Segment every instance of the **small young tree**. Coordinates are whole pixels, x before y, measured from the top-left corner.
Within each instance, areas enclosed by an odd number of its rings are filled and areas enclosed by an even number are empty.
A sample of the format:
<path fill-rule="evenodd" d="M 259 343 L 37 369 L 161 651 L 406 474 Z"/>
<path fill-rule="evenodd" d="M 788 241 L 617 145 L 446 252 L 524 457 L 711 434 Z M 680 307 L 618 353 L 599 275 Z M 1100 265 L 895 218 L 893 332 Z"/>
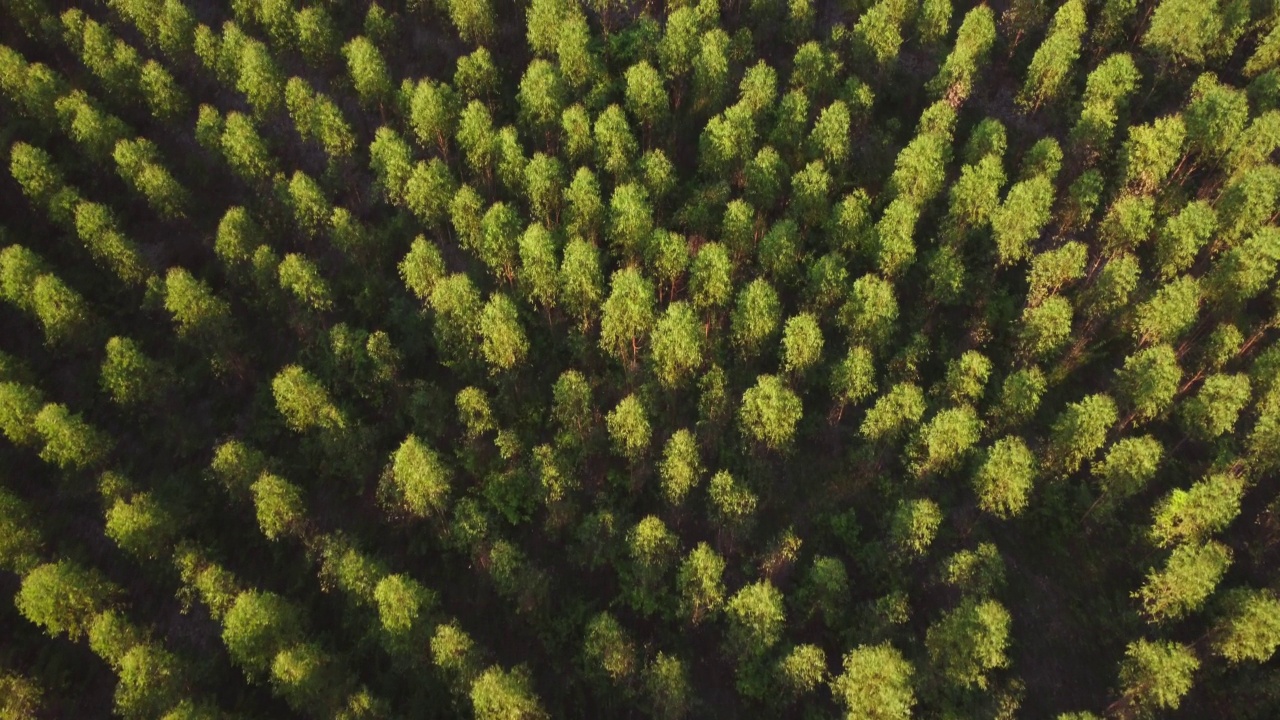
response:
<path fill-rule="evenodd" d="M 593 244 L 581 239 L 572 239 L 565 246 L 558 276 L 558 283 L 561 300 L 566 310 L 580 320 L 580 327 L 584 331 L 588 328 L 592 317 L 596 315 L 603 295 L 603 283 L 598 249 Z"/>
<path fill-rule="evenodd" d="M 821 330 L 816 317 L 808 313 L 803 313 L 788 319 L 784 327 L 782 343 L 782 371 L 791 375 L 802 375 L 817 364 L 821 358 L 824 342 Z"/>
<path fill-rule="evenodd" d="M 481 352 L 489 365 L 491 373 L 509 372 L 522 364 L 528 352 L 529 346 L 524 330 L 520 323 L 515 303 L 505 294 L 495 293 L 489 299 L 479 317 L 479 329 L 481 340 Z"/>
<path fill-rule="evenodd" d="M 1176 352 L 1170 345 L 1158 345 L 1141 351 L 1125 359 L 1123 367 L 1116 372 L 1116 386 L 1122 400 L 1129 408 L 1135 420 L 1139 422 L 1154 419 L 1170 407 L 1181 382 L 1182 372 L 1177 362 Z"/>
<path fill-rule="evenodd" d="M 1121 149 L 1123 180 L 1137 192 L 1151 192 L 1159 189 L 1174 169 L 1182 155 L 1186 137 L 1186 127 L 1180 114 L 1156 119 L 1153 123 L 1130 126 L 1128 137 Z"/>
<path fill-rule="evenodd" d="M 1200 312 L 1201 288 L 1197 278 L 1187 275 L 1183 275 L 1156 290 L 1148 300 L 1138 305 L 1134 312 L 1134 333 L 1137 339 L 1144 344 L 1173 342 L 1180 338 L 1195 322 Z"/>
<path fill-rule="evenodd" d="M 614 273 L 611 279 L 610 294 L 601 308 L 602 315 L 600 347 L 619 361 L 634 367 L 638 357 L 640 343 L 645 339 L 654 321 L 654 287 L 636 268 L 625 268 Z"/>
<path fill-rule="evenodd" d="M 1280 644 L 1280 602 L 1271 591 L 1248 588 L 1234 588 L 1224 594 L 1222 605 L 1225 610 L 1214 626 L 1213 635 L 1213 652 L 1234 665 L 1244 663 L 1263 663 L 1270 659 Z"/>
<path fill-rule="evenodd" d="M 1251 387 L 1247 374 L 1215 374 L 1208 377 L 1194 396 L 1184 400 L 1180 408 L 1183 425 L 1188 434 L 1203 441 L 1211 441 L 1233 430 L 1240 415 L 1247 405 L 1251 396 Z"/>
<path fill-rule="evenodd" d="M 844 656 L 842 672 L 830 680 L 831 691 L 841 706 L 846 720 L 910 720 L 917 701 L 913 687 L 914 668 L 895 647 L 886 643 L 873 646 L 861 645 Z"/>
<path fill-rule="evenodd" d="M 1105 442 L 1107 434 L 1118 418 L 1115 402 L 1106 394 L 1093 394 L 1077 402 L 1068 404 L 1051 426 L 1046 462 L 1050 469 L 1061 475 L 1068 475 L 1073 473 L 1099 450 Z"/>
<path fill-rule="evenodd" d="M 923 416 L 925 409 L 924 395 L 919 387 L 911 383 L 904 382 L 896 385 L 878 398 L 874 406 L 867 411 L 859 431 L 862 436 L 873 442 L 881 442 L 891 440 L 900 436 Z"/>
<path fill-rule="evenodd" d="M 704 346 L 705 342 L 703 330 L 692 307 L 683 300 L 669 304 L 654 326 L 651 343 L 651 354 L 655 373 L 663 386 L 674 390 L 684 384 L 703 364 Z"/>
<path fill-rule="evenodd" d="M 794 437 L 796 427 L 803 414 L 803 403 L 778 377 L 770 375 L 761 375 L 754 386 L 744 392 L 739 412 L 739 417 L 743 431 L 747 436 L 773 450 L 780 450 L 790 445 Z"/>
<path fill-rule="evenodd" d="M 725 567 L 725 560 L 705 543 L 699 543 L 682 562 L 677 573 L 677 585 L 680 598 L 681 612 L 691 624 L 696 625 L 708 616 L 719 611 L 725 603 L 725 588 L 722 579 Z"/>
<path fill-rule="evenodd" d="M 1070 300 L 1056 295 L 1045 299 L 1038 305 L 1024 307 L 1017 331 L 1020 349 L 1028 356 L 1034 359 L 1047 359 L 1061 349 L 1070 338 L 1074 312 Z"/>
<path fill-rule="evenodd" d="M 739 590 L 727 601 L 726 612 L 728 621 L 727 640 L 729 652 L 741 660 L 759 658 L 781 639 L 785 623 L 785 613 L 782 594 L 768 580 L 760 580 Z"/>
<path fill-rule="evenodd" d="M 1028 496 L 1033 488 L 1036 471 L 1036 458 L 1021 439 L 1014 435 L 997 440 L 983 455 L 978 469 L 974 476 L 973 485 L 981 508 L 999 518 L 1005 519 L 1018 516 L 1028 506 Z"/>
<path fill-rule="evenodd" d="M 963 405 L 959 407 L 944 409 L 920 427 L 908 448 L 908 454 L 911 458 L 910 468 L 918 477 L 946 471 L 956 466 L 978 441 L 983 425 L 976 412 L 971 406 Z"/>
<path fill-rule="evenodd" d="M 1092 470 L 1100 485 L 1106 504 L 1112 505 L 1141 492 L 1156 474 L 1164 457 L 1164 450 L 1160 442 L 1150 436 L 1125 437 L 1112 445 L 1103 459 L 1093 464 Z"/>
<path fill-rule="evenodd" d="M 607 612 L 603 612 L 596 615 L 588 622 L 583 647 L 583 656 L 590 673 L 603 679 L 616 690 L 626 691 L 628 685 L 633 682 L 638 672 L 635 644 L 615 617 Z"/>
<path fill-rule="evenodd" d="M 644 60 L 628 68 L 625 74 L 625 95 L 627 108 L 638 121 L 651 133 L 657 125 L 664 121 L 670 112 L 670 103 L 660 73 Z"/>
<path fill-rule="evenodd" d="M 926 86 L 932 97 L 952 99 L 956 102 L 963 102 L 970 95 L 974 83 L 986 62 L 991 49 L 996 39 L 995 15 L 987 5 L 980 5 L 967 12 L 960 26 L 954 46 L 940 67 L 938 73 Z"/>
<path fill-rule="evenodd" d="M 1149 534 L 1153 542 L 1159 546 L 1168 548 L 1181 543 L 1192 545 L 1204 543 L 1213 535 L 1225 529 L 1241 512 L 1241 501 L 1244 491 L 1244 483 L 1240 478 L 1229 473 L 1215 473 L 1195 483 L 1188 489 L 1175 488 L 1155 505 L 1152 526 Z"/>
<path fill-rule="evenodd" d="M 947 612 L 928 628 L 925 644 L 931 661 L 938 669 L 947 683 L 956 687 L 985 689 L 989 684 L 988 675 L 992 670 L 1008 666 L 1009 662 L 1006 652 L 1012 616 L 998 601 L 966 599 L 956 608 Z"/>
<path fill-rule="evenodd" d="M 594 173 L 585 166 L 577 170 L 565 193 L 566 209 L 565 227 L 571 237 L 576 236 L 588 240 L 596 240 L 605 214 L 605 209 L 601 196 L 600 185 Z"/>
<path fill-rule="evenodd" d="M 294 484 L 274 474 L 264 472 L 250 487 L 259 526 L 264 536 L 269 540 L 275 540 L 281 537 L 301 533 L 306 523 L 306 508 L 301 489 Z"/>
<path fill-rule="evenodd" d="M 1053 102 L 1059 99 L 1062 91 L 1069 81 L 1073 65 L 1079 56 L 1082 36 L 1086 29 L 1085 4 L 1082 0 L 1073 0 L 1060 5 L 1049 25 L 1047 35 L 1031 60 L 1024 85 L 1017 99 L 1021 105 L 1034 111 L 1047 102 Z"/>
<path fill-rule="evenodd" d="M 1142 587 L 1132 595 L 1141 601 L 1144 613 L 1151 622 L 1161 622 L 1178 620 L 1199 609 L 1212 593 L 1224 575 L 1232 560 L 1231 550 L 1220 543 L 1211 541 L 1201 545 L 1180 545 L 1174 548 L 1163 569 L 1149 571 Z"/>
<path fill-rule="evenodd" d="M 1050 212 L 1054 197 L 1053 185 L 1049 178 L 1040 175 L 1017 183 L 1011 187 L 1002 203 L 991 214 L 992 229 L 997 248 L 999 263 L 1005 265 L 1015 263 L 1028 255 L 1032 241 L 1039 237 L 1050 218 Z"/>
<path fill-rule="evenodd" d="M 277 269 L 280 287 L 291 295 L 301 305 L 311 311 L 318 312 L 325 312 L 333 308 L 332 292 L 328 283 L 321 274 L 317 266 L 303 255 L 298 253 L 290 253 L 283 258 Z"/>
<path fill-rule="evenodd" d="M 78 413 L 72 413 L 66 406 L 56 403 L 47 403 L 32 419 L 32 425 L 43 443 L 40 458 L 60 468 L 82 470 L 101 465 L 112 450 L 114 442 L 110 436 L 90 424 Z"/>
<path fill-rule="evenodd" d="M 389 98 L 394 87 L 386 63 L 376 45 L 366 37 L 357 36 L 343 46 L 342 52 L 347 62 L 348 72 L 357 93 L 367 106 L 379 105 Z"/>
<path fill-rule="evenodd" d="M 301 433 L 313 430 L 336 431 L 344 429 L 350 425 L 347 417 L 331 400 L 328 392 L 319 380 L 298 365 L 288 365 L 276 374 L 272 381 L 272 390 L 278 409 L 290 430 Z"/>
<path fill-rule="evenodd" d="M 1162 0 L 1155 7 L 1141 42 L 1143 48 L 1155 54 L 1170 65 L 1199 65 L 1205 61 L 1223 29 L 1223 19 L 1216 4 L 1198 3 L 1191 0 Z"/>
<path fill-rule="evenodd" d="M 1143 639 L 1129 643 L 1119 669 L 1122 696 L 1118 703 L 1122 708 L 1133 708 L 1130 712 L 1142 716 L 1155 716 L 1161 712 L 1175 710 L 1180 706 L 1182 698 L 1192 687 L 1194 673 L 1200 668 L 1200 662 L 1191 648 L 1168 641 L 1150 641 Z"/>
<path fill-rule="evenodd" d="M 560 121 L 568 98 L 568 89 L 564 79 L 557 67 L 546 60 L 538 58 L 530 62 L 521 80 L 517 97 L 520 107 L 520 115 L 526 126 L 533 133 L 550 135 Z"/>
<path fill-rule="evenodd" d="M 261 677 L 269 672 L 273 660 L 279 652 L 301 642 L 304 636 L 301 613 L 298 608 L 282 597 L 273 593 L 251 590 L 238 593 L 222 621 L 223 629 L 222 638 L 230 657 L 251 677 Z"/>
<path fill-rule="evenodd" d="M 644 404 L 636 395 L 632 394 L 622 399 L 614 409 L 606 415 L 606 426 L 615 450 L 624 457 L 634 462 L 640 459 L 648 449 L 652 435 L 652 430 Z"/>
<path fill-rule="evenodd" d="M 469 44 L 482 45 L 491 40 L 496 31 L 496 22 L 494 10 L 489 0 L 450 0 L 447 4 L 448 14 L 462 39 Z"/>
<path fill-rule="evenodd" d="M 417 436 L 410 434 L 392 455 L 389 467 L 387 492 L 398 506 L 402 507 L 415 517 L 424 517 L 443 514 L 447 507 L 452 474 L 439 455 Z"/>
<path fill-rule="evenodd" d="M 166 393 L 172 380 L 167 369 L 159 362 L 147 356 L 137 342 L 129 338 L 113 337 L 107 341 L 104 358 L 100 372 L 100 384 L 114 402 L 123 407 L 140 407 L 156 402 Z"/>
<path fill-rule="evenodd" d="M 639 146 L 623 111 L 617 104 L 606 107 L 597 118 L 593 127 L 597 161 L 600 167 L 616 178 L 620 178 L 627 174 L 638 153 Z"/>
<path fill-rule="evenodd" d="M 927 498 L 899 501 L 890 518 L 887 543 L 898 560 L 906 560 L 922 558 L 936 539 L 938 531 L 942 523 L 942 512 L 937 503 Z"/>
<path fill-rule="evenodd" d="M 776 292 L 768 282 L 758 277 L 740 291 L 730 318 L 730 333 L 733 345 L 746 357 L 751 358 L 762 352 L 765 345 L 778 331 L 780 323 L 781 303 Z"/>

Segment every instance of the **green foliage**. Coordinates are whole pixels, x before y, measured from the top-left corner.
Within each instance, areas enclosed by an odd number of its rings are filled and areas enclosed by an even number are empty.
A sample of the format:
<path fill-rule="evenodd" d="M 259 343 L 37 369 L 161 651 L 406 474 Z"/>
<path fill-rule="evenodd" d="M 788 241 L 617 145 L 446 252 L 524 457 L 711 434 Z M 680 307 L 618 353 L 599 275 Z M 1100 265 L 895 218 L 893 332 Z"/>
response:
<path fill-rule="evenodd" d="M 1158 716 L 1162 711 L 1175 710 L 1180 706 L 1182 698 L 1192 688 L 1194 672 L 1200 668 L 1200 662 L 1190 648 L 1168 641 L 1150 641 L 1143 639 L 1129 643 L 1120 666 L 1119 677 L 1125 699 L 1141 717 Z"/>
<path fill-rule="evenodd" d="M 886 643 L 873 646 L 861 645 L 845 655 L 841 674 L 832 678 L 830 685 L 833 694 L 842 707 L 846 720 L 906 720 L 911 718 L 916 699 L 913 688 L 914 669 L 897 649 Z"/>
<path fill-rule="evenodd" d="M 1018 329 L 1019 341 L 1023 352 L 1034 359 L 1048 359 L 1064 346 L 1070 338 L 1074 312 L 1070 301 L 1060 296 L 1052 296 L 1045 299 L 1038 305 L 1024 307 Z"/>
<path fill-rule="evenodd" d="M 802 401 L 778 377 L 771 375 L 759 375 L 755 385 L 744 392 L 739 412 L 739 419 L 744 433 L 751 439 L 773 450 L 780 450 L 790 445 L 793 441 L 797 425 L 803 413 Z"/>
<path fill-rule="evenodd" d="M 621 362 L 634 365 L 638 357 L 639 346 L 649 332 L 654 322 L 654 290 L 651 282 L 633 267 L 615 271 L 611 279 L 609 296 L 601 306 L 600 347 Z"/>
<path fill-rule="evenodd" d="M 581 239 L 573 239 L 565 245 L 559 272 L 559 290 L 561 299 L 567 311 L 579 318 L 584 331 L 589 325 L 591 320 L 597 313 L 598 304 L 603 295 L 603 282 L 599 251 L 593 244 Z M 637 280 L 628 277 L 627 281 L 618 288 L 626 288 L 628 304 L 624 304 L 620 295 L 617 313 L 633 309 L 638 310 L 639 316 L 627 320 L 643 320 L 643 300 L 638 292 L 632 295 L 644 283 L 642 278 Z M 610 326 L 620 332 L 627 328 L 621 327 L 621 320 L 616 313 Z M 630 304 L 631 300 L 638 304 L 638 309 Z"/>
<path fill-rule="evenodd" d="M 342 411 L 333 404 L 327 391 L 317 379 L 300 366 L 290 364 L 278 372 L 272 381 L 272 390 L 276 406 L 289 428 L 297 432 L 305 432 L 313 430 L 337 431 L 347 427 L 348 421 Z"/>
<path fill-rule="evenodd" d="M 112 450 L 114 443 L 110 436 L 90 424 L 78 413 L 73 413 L 64 405 L 57 403 L 48 403 L 32 418 L 32 425 L 43 444 L 40 454 L 40 458 L 60 468 L 84 470 L 101 465 Z"/>
<path fill-rule="evenodd" d="M 250 488 L 256 510 L 259 527 L 270 541 L 299 532 L 306 520 L 306 511 L 301 491 L 297 486 L 284 479 L 270 473 L 263 473 Z"/>
<path fill-rule="evenodd" d="M 677 585 L 680 598 L 681 613 L 692 624 L 698 624 L 708 616 L 718 612 L 724 604 L 726 595 L 723 579 L 725 560 L 705 543 L 699 543 L 680 564 L 677 574 Z"/>
<path fill-rule="evenodd" d="M 1151 233 L 1154 223 L 1154 202 L 1150 197 L 1126 195 L 1119 199 L 1109 208 L 1099 224 L 1099 238 L 1104 252 L 1113 255 L 1134 250 L 1138 246 L 1144 243 Z"/>
<path fill-rule="evenodd" d="M 1116 387 L 1122 400 L 1130 409 L 1136 420 L 1143 421 L 1152 419 L 1163 413 L 1171 404 L 1181 382 L 1182 372 L 1177 362 L 1176 352 L 1170 345 L 1159 345 L 1142 350 L 1126 359 L 1122 368 L 1117 370 Z"/>
<path fill-rule="evenodd" d="M 871 441 L 886 441 L 899 436 L 912 425 L 918 422 L 925 412 L 925 401 L 923 393 L 918 386 L 910 383 L 899 383 L 879 397 L 873 407 L 868 410 L 860 429 L 862 435 Z"/>
<path fill-rule="evenodd" d="M 522 363 L 528 352 L 528 341 L 519 320 L 516 305 L 506 294 L 493 294 L 481 312 L 479 320 L 479 330 L 481 338 L 481 351 L 492 372 L 499 373 L 513 370 Z"/>
<path fill-rule="evenodd" d="M 801 375 L 820 361 L 824 343 L 821 329 L 816 318 L 812 314 L 804 313 L 788 319 L 784 327 L 782 342 L 782 370 L 789 374 Z"/>
<path fill-rule="evenodd" d="M 225 712 L 322 718 L 603 716 L 928 718 L 1271 717 L 1280 605 L 1270 584 L 1280 512 L 1272 480 L 1280 466 L 1280 294 L 1280 37 L 1274 0 L 745 1 L 673 0 L 667 3 L 453 0 L 362 3 L 235 0 L 216 9 L 179 0 L 9 1 L 0 12 L 0 131 L 12 179 L 0 233 L 0 564 L 16 576 L 17 613 L 36 623 L 6 635 L 0 670 L 0 717 L 86 713 L 112 687 L 117 716 L 205 719 Z M 214 668 L 197 621 L 207 611 L 241 676 Z M 97 664 L 40 632 L 86 640 Z M 1089 663 L 1120 662 L 1110 684 Z"/>
<path fill-rule="evenodd" d="M 1017 262 L 1029 255 L 1030 245 L 1039 236 L 1050 218 L 1050 211 L 1054 198 L 1054 189 L 1050 179 L 1041 174 L 1030 179 L 1019 182 L 1012 186 L 999 206 L 991 212 L 991 224 L 1000 264 L 1005 265 Z"/>
<path fill-rule="evenodd" d="M 805 644 L 795 647 L 777 663 L 775 673 L 786 697 L 792 698 L 811 693 L 825 681 L 827 673 L 825 653 L 819 646 Z"/>
<path fill-rule="evenodd" d="M 1207 377 L 1195 395 L 1186 399 L 1180 407 L 1183 424 L 1188 434 L 1205 441 L 1210 441 L 1232 431 L 1241 412 L 1248 403 L 1251 396 L 1251 389 L 1248 377 L 1243 374 L 1215 374 Z"/>
<path fill-rule="evenodd" d="M 933 97 L 944 97 L 962 101 L 968 97 L 996 39 L 995 15 L 986 5 L 980 5 L 967 12 L 959 28 L 953 49 L 947 56 L 933 79 L 928 83 L 927 88 Z"/>
<path fill-rule="evenodd" d="M 1189 147 L 1214 162 L 1219 162 L 1226 157 L 1239 136 L 1245 129 L 1249 114 L 1248 100 L 1244 93 L 1228 85 L 1220 83 L 1214 73 L 1205 73 L 1195 80 L 1190 89 L 1190 97 L 1184 114 Z"/>
<path fill-rule="evenodd" d="M 298 610 L 279 595 L 256 591 L 247 591 L 237 595 L 223 620 L 222 639 L 231 658 L 251 677 L 260 677 L 270 671 L 273 660 L 279 652 L 293 646 L 302 639 L 303 629 Z"/>
<path fill-rule="evenodd" d="M 645 671 L 645 685 L 656 717 L 665 720 L 677 720 L 686 716 L 693 701 L 693 692 L 686 663 L 675 657 L 659 651 Z"/>
<path fill-rule="evenodd" d="M 450 677 L 451 682 L 457 687 L 468 687 L 475 677 L 480 674 L 481 659 L 479 655 L 479 649 L 472 638 L 454 621 L 438 624 L 430 641 L 430 649 L 434 665 Z"/>
<path fill-rule="evenodd" d="M 115 694 L 115 711 L 127 717 L 155 717 L 176 705 L 182 696 L 186 678 L 180 660 L 169 651 L 153 643 L 139 643 L 127 652 L 120 661 L 119 680 Z"/>
<path fill-rule="evenodd" d="M 1225 473 L 1216 473 L 1196 482 L 1187 489 L 1176 488 L 1156 504 L 1150 535 L 1153 541 L 1162 547 L 1170 547 L 1180 543 L 1203 543 L 1213 535 L 1223 530 L 1239 515 L 1244 487 L 1240 479 Z"/>
<path fill-rule="evenodd" d="M 172 542 L 178 531 L 178 522 L 149 492 L 133 496 L 130 500 L 117 499 L 107 512 L 105 529 L 106 533 L 119 547 L 142 560 L 153 560 L 165 557 L 171 551 Z"/>
<path fill-rule="evenodd" d="M 615 408 L 606 415 L 606 426 L 616 452 L 631 461 L 637 461 L 647 450 L 651 439 L 652 431 L 644 404 L 636 395 L 632 394 L 622 399 Z"/>
<path fill-rule="evenodd" d="M 934 501 L 927 499 L 908 500 L 898 503 L 890 520 L 889 540 L 895 551 L 908 558 L 919 558 L 926 554 L 929 547 L 935 539 L 942 521 L 941 509 Z"/>
<path fill-rule="evenodd" d="M 4 696 L 0 703 L 0 712 L 4 713 L 6 717 L 11 717 L 15 720 L 37 720 L 42 704 L 42 690 L 34 681 L 16 674 L 7 673 L 0 677 L 0 696 Z"/>
<path fill-rule="evenodd" d="M 1030 493 L 1033 487 L 1036 470 L 1036 459 L 1023 441 L 1016 437 L 1005 437 L 995 442 L 985 453 L 973 480 L 974 489 L 982 509 L 1000 518 L 1016 517 L 1027 507 Z"/>
<path fill-rule="evenodd" d="M 108 608 L 119 590 L 96 570 L 82 567 L 69 561 L 60 561 L 55 563 L 46 563 L 32 569 L 22 578 L 21 586 L 14 599 L 17 610 L 27 619 L 39 626 L 50 636 L 65 634 L 74 641 L 87 632 L 94 617 Z"/>
<path fill-rule="evenodd" d="M 920 427 L 913 438 L 908 451 L 912 459 L 909 466 L 916 475 L 923 476 L 946 471 L 955 467 L 978 441 L 983 425 L 976 412 L 970 405 L 941 410 Z"/>
<path fill-rule="evenodd" d="M 1233 664 L 1248 662 L 1267 662 L 1280 644 L 1280 603 L 1270 591 L 1239 588 L 1226 593 L 1222 602 L 1224 614 L 1216 623 L 1213 652 Z"/>
<path fill-rule="evenodd" d="M 450 490 L 451 473 L 438 454 L 419 438 L 411 433 L 392 455 L 389 470 L 390 483 L 388 490 L 397 504 L 416 517 L 425 517 L 435 514 L 441 514 L 446 509 Z"/>
<path fill-rule="evenodd" d="M 780 324 L 781 303 L 776 291 L 766 280 L 757 278 L 740 290 L 730 317 L 730 336 L 733 345 L 746 357 L 754 357 L 761 353 L 766 345 L 778 332 Z"/>
<path fill-rule="evenodd" d="M 942 570 L 942 581 L 968 593 L 984 597 L 1003 587 L 1005 580 L 1005 564 L 996 546 L 990 543 L 981 543 L 975 550 L 964 550 L 954 554 L 945 561 Z"/>
<path fill-rule="evenodd" d="M 1049 26 L 1047 35 L 1033 57 L 1027 71 L 1027 77 L 1018 99 L 1021 104 L 1034 109 L 1047 102 L 1056 101 L 1070 78 L 1072 66 L 1079 56 L 1082 36 L 1086 28 L 1085 8 L 1082 0 L 1065 2 L 1057 9 Z"/>
<path fill-rule="evenodd" d="M 6 490 L 0 489 L 0 568 L 25 576 L 40 563 L 41 540 L 37 528 L 32 525 L 30 505 Z"/>
<path fill-rule="evenodd" d="M 708 493 L 712 505 L 713 515 L 719 524 L 730 529 L 744 529 L 751 524 L 759 503 L 757 496 L 748 488 L 732 477 L 728 472 L 721 470 L 714 474 L 709 484 Z"/>
<path fill-rule="evenodd" d="M 1162 0 L 1156 6 L 1149 25 L 1141 40 L 1143 48 L 1155 53 L 1168 63 L 1198 65 L 1204 62 L 1208 56 L 1216 50 L 1214 44 L 1222 30 L 1223 20 L 1216 3 L 1212 4 L 1189 2 L 1185 0 Z"/>
<path fill-rule="evenodd" d="M 874 393 L 876 389 L 875 370 L 872 355 L 864 346 L 853 346 L 832 372 L 830 388 L 833 396 L 840 405 L 857 404 Z"/>
<path fill-rule="evenodd" d="M 1124 181 L 1138 192 L 1149 192 L 1159 188 L 1174 168 L 1182 154 L 1186 133 L 1185 125 L 1181 116 L 1160 117 L 1149 125 L 1135 125 L 1130 127 L 1128 137 L 1121 149 Z"/>
<path fill-rule="evenodd" d="M 1173 342 L 1189 329 L 1196 320 L 1200 310 L 1201 288 L 1196 278 L 1188 275 L 1182 275 L 1154 292 L 1149 299 L 1137 306 L 1134 317 L 1134 334 L 1143 343 Z"/>
<path fill-rule="evenodd" d="M 497 666 L 492 666 L 480 673 L 471 685 L 469 695 L 477 720 L 535 720 L 548 717 L 531 687 L 531 680 L 527 672 L 519 668 L 508 672 Z"/>
<path fill-rule="evenodd" d="M 1211 205 L 1202 201 L 1193 201 L 1184 206 L 1177 214 L 1170 217 L 1163 225 L 1157 234 L 1155 249 L 1159 264 L 1159 273 L 1162 280 L 1168 281 L 1189 270 L 1202 249 L 1213 235 L 1217 227 L 1217 217 Z"/>
<path fill-rule="evenodd" d="M 1011 618 L 1007 610 L 996 600 L 977 601 L 968 599 L 943 615 L 929 627 L 926 637 L 926 646 L 930 660 L 950 685 L 965 688 L 986 688 L 989 682 L 988 675 L 991 671 L 1007 666 L 1009 662 L 1006 652 L 1008 646 Z"/>
<path fill-rule="evenodd" d="M 331 291 L 316 265 L 299 253 L 290 253 L 283 258 L 278 267 L 278 275 L 281 288 L 287 291 L 303 306 L 318 312 L 322 312 L 331 309 L 332 305 Z"/>
<path fill-rule="evenodd" d="M 943 383 L 946 396 L 953 402 L 972 402 L 982 398 L 992 367 L 990 360 L 977 351 L 968 351 L 958 357 L 948 361 L 946 372 Z"/>
<path fill-rule="evenodd" d="M 33 422 L 44 406 L 43 396 L 37 388 L 17 382 L 0 382 L 0 430 L 10 442 L 17 446 L 33 444 L 40 436 Z"/>
<path fill-rule="evenodd" d="M 1231 563 L 1232 554 L 1228 548 L 1216 542 L 1211 541 L 1201 545 L 1187 544 L 1176 546 L 1162 569 L 1148 572 L 1144 585 L 1132 595 L 1141 601 L 1144 614 L 1154 623 L 1177 620 L 1199 609 L 1212 593 Z"/>
<path fill-rule="evenodd" d="M 725 609 L 728 626 L 727 642 L 729 651 L 740 659 L 758 658 L 779 641 L 785 622 L 785 613 L 782 594 L 767 580 L 761 580 L 742 588 L 728 600 Z"/>
<path fill-rule="evenodd" d="M 1149 436 L 1125 437 L 1112 445 L 1103 459 L 1093 465 L 1092 469 L 1109 501 L 1113 503 L 1140 493 L 1155 475 L 1164 457 L 1164 449 L 1158 441 Z"/>
<path fill-rule="evenodd" d="M 604 612 L 593 617 L 587 624 L 583 650 L 585 661 L 593 673 L 602 676 L 611 683 L 620 685 L 632 680 L 638 672 L 635 647 L 625 630 L 611 614 Z"/>
<path fill-rule="evenodd" d="M 1084 461 L 1090 459 L 1104 443 L 1108 432 L 1118 419 L 1118 412 L 1114 401 L 1106 394 L 1093 394 L 1067 406 L 1054 422 L 1051 428 L 1048 452 L 1049 467 L 1063 475 L 1074 473 Z"/>

